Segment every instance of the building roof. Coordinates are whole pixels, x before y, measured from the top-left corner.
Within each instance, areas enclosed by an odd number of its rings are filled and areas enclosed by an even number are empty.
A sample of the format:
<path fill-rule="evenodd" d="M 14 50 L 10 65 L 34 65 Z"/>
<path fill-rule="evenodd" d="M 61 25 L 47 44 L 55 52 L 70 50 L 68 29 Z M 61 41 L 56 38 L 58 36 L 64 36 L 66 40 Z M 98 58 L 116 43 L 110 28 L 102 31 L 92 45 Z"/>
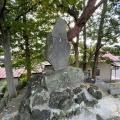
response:
<path fill-rule="evenodd" d="M 113 61 L 120 61 L 117 57 L 112 54 L 108 53 L 106 54 L 105 54 L 102 56 L 110 59 Z"/>
<path fill-rule="evenodd" d="M 36 69 L 31 72 L 33 73 L 42 73 L 42 70 L 44 70 L 40 67 L 36 68 L 34 68 Z"/>
<path fill-rule="evenodd" d="M 118 62 L 113 62 L 112 65 L 118 67 L 120 67 L 120 61 Z"/>
<path fill-rule="evenodd" d="M 25 72 L 25 68 L 21 68 L 17 69 L 14 69 L 13 72 L 13 76 L 16 77 L 20 77 L 22 73 L 23 74 Z"/>
<path fill-rule="evenodd" d="M 33 73 L 42 73 L 42 71 L 46 65 L 50 65 L 50 63 L 46 61 L 44 62 L 43 62 L 39 65 L 36 66 L 32 72 Z"/>
<path fill-rule="evenodd" d="M 13 76 L 14 78 L 18 78 L 22 75 L 21 74 L 25 73 L 25 68 L 19 68 L 17 69 L 13 69 Z M 41 73 L 45 66 L 46 65 L 50 65 L 50 63 L 46 61 L 42 63 L 40 67 L 39 65 L 35 68 L 36 69 L 31 72 L 33 73 Z M 6 78 L 6 73 L 5 68 L 1 68 L 0 66 L 0 78 Z"/>
<path fill-rule="evenodd" d="M 20 68 L 18 69 L 14 69 L 13 72 L 13 77 L 16 78 L 20 77 L 22 73 L 23 74 L 25 70 L 25 68 Z M 6 73 L 5 68 L 0 68 L 0 78 L 6 78 Z"/>

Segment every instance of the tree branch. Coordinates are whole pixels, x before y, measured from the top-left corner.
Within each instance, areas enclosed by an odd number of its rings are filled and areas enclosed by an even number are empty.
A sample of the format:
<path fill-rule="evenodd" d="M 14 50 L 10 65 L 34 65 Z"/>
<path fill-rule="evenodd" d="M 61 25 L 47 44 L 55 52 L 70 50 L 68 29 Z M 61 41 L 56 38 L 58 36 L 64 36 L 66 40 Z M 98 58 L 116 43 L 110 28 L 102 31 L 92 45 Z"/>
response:
<path fill-rule="evenodd" d="M 83 11 L 83 12 L 80 17 L 79 19 L 78 17 L 78 19 L 75 26 L 70 30 L 68 31 L 67 36 L 69 41 L 73 41 L 71 40 L 78 35 L 82 30 L 82 29 L 88 20 L 92 15 L 97 8 L 104 2 L 107 0 L 101 0 L 95 7 L 96 0 L 89 0 L 87 4 L 87 5 Z"/>
<path fill-rule="evenodd" d="M 26 11 L 19 15 L 15 20 L 16 21 L 22 16 L 29 12 L 31 11 L 29 10 L 32 10 L 36 5 L 35 3 L 33 6 Z"/>
<path fill-rule="evenodd" d="M 28 4 L 29 3 L 31 2 L 27 2 L 25 3 L 24 3 L 20 5 L 15 7 L 14 9 L 21 7 Z"/>
<path fill-rule="evenodd" d="M 96 9 L 103 3 L 107 1 L 108 0 L 102 0 L 95 6 L 95 10 Z"/>
<path fill-rule="evenodd" d="M 89 63 L 91 59 L 96 53 L 98 51 L 104 46 L 106 45 L 109 39 L 107 39 L 104 44 L 100 44 L 102 45 L 92 54 L 89 53 L 89 56 L 88 61 Z"/>

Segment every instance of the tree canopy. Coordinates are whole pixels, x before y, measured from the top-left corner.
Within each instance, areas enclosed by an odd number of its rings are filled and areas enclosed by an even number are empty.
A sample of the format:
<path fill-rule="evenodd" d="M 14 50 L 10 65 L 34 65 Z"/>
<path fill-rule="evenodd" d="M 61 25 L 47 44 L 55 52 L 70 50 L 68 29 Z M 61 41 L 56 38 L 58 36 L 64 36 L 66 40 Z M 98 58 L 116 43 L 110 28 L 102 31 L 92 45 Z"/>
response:
<path fill-rule="evenodd" d="M 4 50 L 8 50 L 4 46 L 9 44 L 9 56 L 6 60 L 11 59 L 11 68 L 9 69 L 20 67 L 25 67 L 27 70 L 27 75 L 30 80 L 32 68 L 33 69 L 43 61 L 45 61 L 44 56 L 44 47 L 46 38 L 49 33 L 52 29 L 55 23 L 56 19 L 60 16 L 66 21 L 67 27 L 67 34 L 68 40 L 72 42 L 74 49 L 72 53 L 75 53 L 75 57 L 71 60 L 76 60 L 77 65 L 79 68 L 79 64 L 83 62 L 88 63 L 86 62 L 93 61 L 94 56 L 97 50 L 103 47 L 105 47 L 118 42 L 119 38 L 120 28 L 120 24 L 119 20 L 120 16 L 120 12 L 115 8 L 112 0 L 109 1 L 105 0 L 87 0 L 89 1 L 81 0 L 43 0 L 32 0 L 34 1 L 29 0 L 23 1 L 25 0 L 16 0 L 18 1 L 12 0 L 13 1 L 7 0 L 3 0 L 5 1 L 0 1 L 0 38 L 3 42 L 2 47 L 0 47 L 0 54 L 2 57 L 4 52 L 4 58 L 6 54 Z M 96 42 L 98 40 L 98 36 L 100 35 L 99 31 L 100 29 L 103 35 L 102 35 L 99 48 L 96 48 L 97 45 Z M 102 7 L 107 1 L 107 6 L 105 16 L 104 14 L 104 18 L 101 13 L 103 11 Z M 100 28 L 100 18 L 103 17 L 104 21 L 103 23 L 103 27 Z M 5 62 L 6 69 L 9 68 L 8 61 Z M 77 36 L 77 41 L 72 40 Z M 72 64 L 74 61 L 69 62 Z M 106 48 L 102 50 L 108 50 Z M 84 32 L 82 32 L 84 27 Z M 90 42 L 88 45 L 88 40 Z M 12 71 L 11 73 L 10 77 L 12 75 Z M 4 37 L 7 35 L 7 38 Z M 2 49 L 3 46 L 4 51 Z M 4 41 L 9 41 L 7 42 Z"/>

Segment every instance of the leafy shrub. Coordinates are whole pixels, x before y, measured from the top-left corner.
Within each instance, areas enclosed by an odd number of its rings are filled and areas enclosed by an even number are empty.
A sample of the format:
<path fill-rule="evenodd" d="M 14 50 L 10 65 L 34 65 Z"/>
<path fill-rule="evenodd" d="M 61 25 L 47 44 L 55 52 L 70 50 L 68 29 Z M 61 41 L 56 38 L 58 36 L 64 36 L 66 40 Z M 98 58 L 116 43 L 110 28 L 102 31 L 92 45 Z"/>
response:
<path fill-rule="evenodd" d="M 2 84 L 2 86 L 0 88 L 0 93 L 5 93 L 5 92 L 7 89 L 7 81 L 5 80 Z"/>
<path fill-rule="evenodd" d="M 19 90 L 25 87 L 27 83 L 28 82 L 23 81 L 19 81 L 17 86 L 16 87 L 17 90 Z"/>
<path fill-rule="evenodd" d="M 20 79 L 20 81 L 25 82 L 27 82 L 27 75 L 25 74 L 23 74 Z"/>
<path fill-rule="evenodd" d="M 25 87 L 27 83 L 27 78 L 25 73 L 20 79 L 20 81 L 19 81 L 17 86 L 16 87 L 17 90 L 19 90 Z"/>
<path fill-rule="evenodd" d="M 22 88 L 21 82 L 18 82 L 18 85 L 16 87 L 17 90 L 23 89 Z"/>
<path fill-rule="evenodd" d="M 1 87 L 0 88 L 0 93 L 5 93 L 6 89 L 7 88 L 3 86 Z"/>

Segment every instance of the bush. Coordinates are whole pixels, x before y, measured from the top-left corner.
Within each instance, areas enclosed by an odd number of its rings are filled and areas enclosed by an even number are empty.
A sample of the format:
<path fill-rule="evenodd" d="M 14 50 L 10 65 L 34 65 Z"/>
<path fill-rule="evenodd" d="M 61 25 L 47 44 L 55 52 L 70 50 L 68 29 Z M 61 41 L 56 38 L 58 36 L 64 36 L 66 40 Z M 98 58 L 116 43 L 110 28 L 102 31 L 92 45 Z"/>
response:
<path fill-rule="evenodd" d="M 19 90 L 25 87 L 27 83 L 27 79 L 26 75 L 23 75 L 18 83 L 18 85 L 16 87 L 17 90 Z"/>
<path fill-rule="evenodd" d="M 19 81 L 17 86 L 16 87 L 17 90 L 19 90 L 25 87 L 27 83 L 28 82 L 23 81 Z"/>
<path fill-rule="evenodd" d="M 6 89 L 7 88 L 3 86 L 1 87 L 0 88 L 0 93 L 5 93 Z"/>
<path fill-rule="evenodd" d="M 5 80 L 0 88 L 0 93 L 5 93 L 5 92 L 7 89 L 7 81 Z"/>
<path fill-rule="evenodd" d="M 18 82 L 18 85 L 16 87 L 17 90 L 23 89 L 22 88 L 21 82 Z"/>

